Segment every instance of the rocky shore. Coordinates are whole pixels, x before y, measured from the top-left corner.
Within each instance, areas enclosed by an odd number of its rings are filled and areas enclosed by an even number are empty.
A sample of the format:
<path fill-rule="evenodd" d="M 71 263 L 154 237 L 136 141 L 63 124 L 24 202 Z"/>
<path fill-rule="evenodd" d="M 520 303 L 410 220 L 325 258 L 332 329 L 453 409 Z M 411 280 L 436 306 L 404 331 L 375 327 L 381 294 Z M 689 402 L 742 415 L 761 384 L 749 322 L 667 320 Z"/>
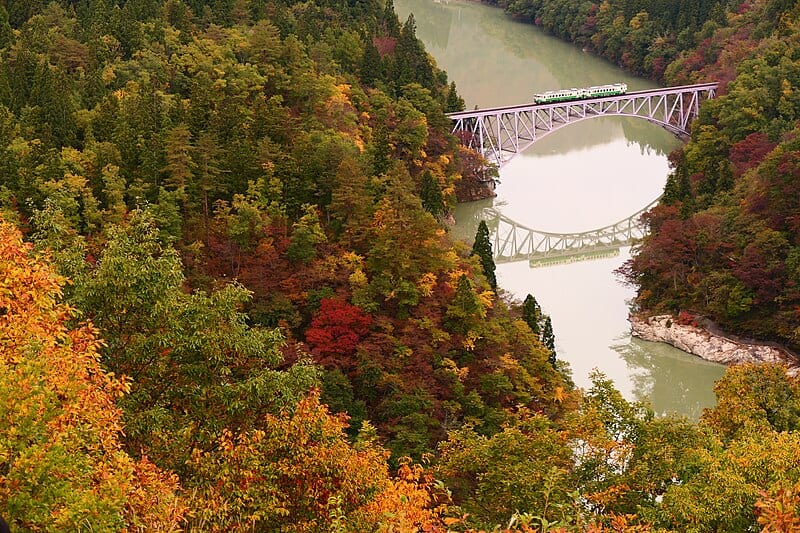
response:
<path fill-rule="evenodd" d="M 713 332 L 698 324 L 684 324 L 677 321 L 676 317 L 669 315 L 662 315 L 646 317 L 631 315 L 629 319 L 633 336 L 649 341 L 664 342 L 682 350 L 707 360 L 728 365 L 744 363 L 758 363 L 779 362 L 787 364 L 791 375 L 800 375 L 800 361 L 796 354 L 773 344 L 748 341 Z"/>

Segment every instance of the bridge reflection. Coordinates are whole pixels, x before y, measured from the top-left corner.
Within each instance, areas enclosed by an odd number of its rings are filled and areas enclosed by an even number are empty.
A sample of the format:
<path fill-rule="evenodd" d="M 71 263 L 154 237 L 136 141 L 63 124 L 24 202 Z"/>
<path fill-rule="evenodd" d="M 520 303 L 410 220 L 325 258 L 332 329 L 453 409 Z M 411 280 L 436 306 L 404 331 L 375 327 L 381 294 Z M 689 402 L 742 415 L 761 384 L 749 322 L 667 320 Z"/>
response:
<path fill-rule="evenodd" d="M 660 197 L 628 217 L 615 223 L 599 228 L 582 232 L 562 233 L 540 231 L 524 226 L 504 215 L 491 206 L 483 209 L 480 216 L 487 224 L 492 242 L 495 262 L 499 264 L 527 260 L 531 267 L 537 267 L 610 257 L 618 255 L 621 248 L 632 244 L 644 237 L 647 228 L 642 221 L 642 215 L 658 203 Z"/>

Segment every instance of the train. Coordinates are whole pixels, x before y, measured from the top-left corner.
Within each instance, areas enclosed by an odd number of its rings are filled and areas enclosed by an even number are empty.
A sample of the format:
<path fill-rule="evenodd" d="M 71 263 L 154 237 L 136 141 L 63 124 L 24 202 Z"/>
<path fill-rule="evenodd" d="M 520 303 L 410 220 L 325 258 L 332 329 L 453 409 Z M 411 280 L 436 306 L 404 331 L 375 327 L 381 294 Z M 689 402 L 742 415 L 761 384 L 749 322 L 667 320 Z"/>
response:
<path fill-rule="evenodd" d="M 551 103 L 609 96 L 624 95 L 628 90 L 627 84 L 623 83 L 611 84 L 581 88 L 577 88 L 563 89 L 534 94 L 533 101 L 537 104 Z"/>

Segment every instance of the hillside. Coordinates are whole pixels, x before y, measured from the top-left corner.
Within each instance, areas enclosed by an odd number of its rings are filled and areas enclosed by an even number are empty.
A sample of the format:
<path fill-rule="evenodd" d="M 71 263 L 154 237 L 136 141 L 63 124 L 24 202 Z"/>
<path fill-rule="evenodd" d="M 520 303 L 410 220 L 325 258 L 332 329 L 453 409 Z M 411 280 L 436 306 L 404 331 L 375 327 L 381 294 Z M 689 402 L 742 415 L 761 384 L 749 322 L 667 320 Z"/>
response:
<path fill-rule="evenodd" d="M 716 388 L 720 403 L 697 423 L 655 416 L 646 405 L 627 403 L 601 374 L 589 391 L 573 390 L 568 368 L 554 357 L 549 321 L 531 296 L 524 304 L 507 300 L 496 286 L 488 241 L 479 231 L 473 249 L 451 241 L 444 225 L 460 186 L 479 173 L 481 160 L 450 137 L 445 112 L 464 105 L 416 38 L 414 17 L 400 24 L 389 2 L 257 0 L 64 0 L 0 3 L 0 439 L 0 512 L 15 530 L 176 531 L 727 531 L 800 526 L 799 384 L 775 366 L 732 368 Z M 771 4 L 755 4 L 723 17 L 713 4 L 698 11 L 683 2 L 663 32 L 690 24 L 692 38 L 679 48 L 664 75 L 699 79 L 720 67 L 732 31 L 751 32 L 751 77 L 731 80 L 726 97 L 707 107 L 691 143 L 679 154 L 664 206 L 652 214 L 653 237 L 642 245 L 636 262 L 652 257 L 671 226 L 744 230 L 712 246 L 739 259 L 729 278 L 713 275 L 728 264 L 716 258 L 704 274 L 733 294 L 737 283 L 755 286 L 746 314 L 733 316 L 737 325 L 793 326 L 797 196 L 791 171 L 794 117 L 791 11 L 773 29 L 757 23 Z M 671 299 L 701 297 L 668 289 L 681 271 L 657 257 L 653 266 L 633 263 L 629 275 L 642 285 L 641 305 L 689 307 Z M 705 31 L 721 51 L 701 64 L 689 61 Z M 766 289 L 781 313 L 769 313 L 754 291 Z M 598 9 L 633 9 L 634 4 L 604 2 Z M 671 241 L 675 247 L 691 235 L 686 229 Z M 741 102 L 760 102 L 761 117 Z M 716 172 L 731 154 L 729 175 Z"/>
<path fill-rule="evenodd" d="M 121 450 L 178 476 L 182 489 L 195 495 L 188 508 L 210 507 L 221 516 L 191 514 L 193 527 L 223 527 L 243 520 L 280 521 L 291 495 L 265 498 L 287 480 L 239 495 L 225 493 L 223 475 L 243 476 L 227 453 L 242 445 L 266 468 L 278 467 L 267 441 L 302 429 L 290 424 L 316 424 L 334 448 L 316 453 L 345 454 L 319 474 L 330 486 L 323 494 L 299 496 L 285 524 L 303 528 L 332 521 L 336 511 L 354 517 L 380 496 L 364 478 L 344 480 L 350 461 L 373 461 L 364 474 L 388 483 L 387 470 L 431 454 L 450 429 L 467 424 L 486 435 L 498 431 L 519 405 L 557 417 L 572 388 L 534 332 L 495 295 L 476 258 L 451 242 L 439 222 L 454 203 L 456 184 L 474 167 L 476 155 L 458 150 L 443 112 L 463 104 L 416 40 L 413 17 L 401 25 L 390 5 L 368 4 L 146 1 L 34 3 L 0 6 L 0 163 L 2 211 L 70 282 L 63 285 L 64 304 L 76 309 L 66 325 L 88 322 L 97 331 L 99 360 L 104 371 L 123 380 Z M 55 498 L 53 508 L 83 521 L 90 510 Z M 307 468 L 286 450 L 287 479 Z M 38 517 L 19 517 L 15 525 L 36 530 Z M 371 497 L 354 502 L 344 483 Z M 389 464 L 375 443 L 376 437 L 391 454 Z M 10 494 L 9 509 L 26 507 Z M 324 411 L 321 401 L 331 413 L 348 413 L 347 422 Z M 237 510 L 231 498 L 252 502 Z M 328 499 L 345 498 L 337 509 Z"/>

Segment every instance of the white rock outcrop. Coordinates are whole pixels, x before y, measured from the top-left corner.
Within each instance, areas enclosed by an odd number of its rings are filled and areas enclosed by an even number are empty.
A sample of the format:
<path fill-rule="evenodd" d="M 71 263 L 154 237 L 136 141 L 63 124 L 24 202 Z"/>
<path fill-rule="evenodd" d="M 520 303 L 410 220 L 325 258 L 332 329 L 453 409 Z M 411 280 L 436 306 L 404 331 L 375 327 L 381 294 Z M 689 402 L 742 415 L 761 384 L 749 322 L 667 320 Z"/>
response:
<path fill-rule="evenodd" d="M 632 335 L 645 340 L 666 343 L 707 360 L 725 364 L 781 362 L 789 365 L 789 372 L 794 375 L 800 375 L 800 362 L 791 353 L 776 346 L 752 342 L 746 342 L 715 334 L 705 329 L 690 325 L 678 324 L 672 315 L 661 315 L 649 317 L 632 316 L 628 317 L 632 328 Z"/>

